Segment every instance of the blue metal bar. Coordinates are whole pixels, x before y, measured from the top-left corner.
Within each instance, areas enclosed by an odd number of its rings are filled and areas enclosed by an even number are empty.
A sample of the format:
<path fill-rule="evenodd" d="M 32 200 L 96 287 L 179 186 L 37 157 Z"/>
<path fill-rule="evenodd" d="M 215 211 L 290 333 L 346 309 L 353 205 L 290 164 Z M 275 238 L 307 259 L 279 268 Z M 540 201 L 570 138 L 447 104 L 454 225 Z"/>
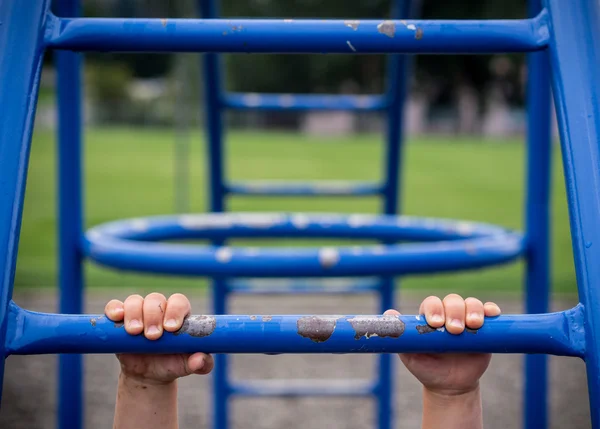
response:
<path fill-rule="evenodd" d="M 83 268 L 83 256 L 80 250 L 80 242 L 83 230 L 82 172 L 82 153 L 81 54 L 67 51 L 57 51 L 55 55 L 57 74 L 58 129 L 58 154 L 57 158 L 58 186 L 58 241 L 59 263 L 58 272 L 59 278 L 60 314 L 78 314 L 83 312 L 84 279 Z M 58 428 L 66 428 L 77 429 L 83 426 L 84 391 L 83 386 L 83 359 L 81 355 L 60 355 L 58 365 Z M 80 0 L 63 0 L 56 3 L 55 12 L 62 16 L 75 17 L 80 15 Z"/>
<path fill-rule="evenodd" d="M 388 87 L 386 96 L 388 100 L 387 119 L 387 126 L 384 182 L 383 195 L 383 213 L 390 215 L 400 213 L 400 197 L 401 181 L 404 120 L 404 109 L 407 96 L 409 74 L 412 57 L 397 54 L 388 56 L 387 83 Z M 379 356 L 377 396 L 378 400 L 378 429 L 391 429 L 395 414 L 393 408 L 394 380 L 393 362 L 388 354 Z M 418 7 L 415 0 L 394 0 L 392 3 L 391 18 L 397 20 L 407 19 L 416 17 Z M 395 289 L 396 283 L 394 277 L 382 278 L 379 307 L 382 312 L 388 309 L 395 308 Z M 391 245 L 394 240 L 388 239 L 383 242 Z"/>
<path fill-rule="evenodd" d="M 366 196 L 381 195 L 383 191 L 383 187 L 376 183 L 344 181 L 340 182 L 333 181 L 303 182 L 298 183 L 290 182 L 279 183 L 271 181 L 246 181 L 248 182 L 233 183 L 226 186 L 226 192 L 237 195 L 252 195 L 284 197 L 311 196 Z"/>
<path fill-rule="evenodd" d="M 272 282 L 265 279 L 254 280 L 242 279 L 229 280 L 228 285 L 228 289 L 230 293 L 234 293 L 242 295 L 271 295 L 302 294 L 332 295 L 345 294 L 371 293 L 377 291 L 381 288 L 381 281 L 375 278 L 371 279 L 362 279 L 320 279 L 313 281 L 308 280 L 278 279 Z"/>
<path fill-rule="evenodd" d="M 291 110 L 295 111 L 314 110 L 337 111 L 379 111 L 387 108 L 386 98 L 381 96 L 349 95 L 305 94 L 264 94 L 248 93 L 244 94 L 234 93 L 229 93 L 224 96 L 223 105 L 230 109 L 244 110 L 248 109 L 257 110 Z"/>
<path fill-rule="evenodd" d="M 521 20 L 426 20 L 387 21 L 379 20 L 347 21 L 337 20 L 229 19 L 194 20 L 181 19 L 57 18 L 47 36 L 46 42 L 50 48 L 80 51 L 170 52 L 292 53 L 330 53 L 353 54 L 414 53 L 468 53 L 525 52 L 544 49 L 549 41 L 545 13 L 533 19 Z"/>
<path fill-rule="evenodd" d="M 436 353 L 459 352 L 514 353 L 546 353 L 554 355 L 582 357 L 585 352 L 584 307 L 580 305 L 562 312 L 534 315 L 505 315 L 486 319 L 483 327 L 476 331 L 466 331 L 459 335 L 453 335 L 442 329 L 433 329 L 426 324 L 423 316 L 342 315 L 338 316 L 314 315 L 201 315 L 188 317 L 181 330 L 175 333 L 165 333 L 159 340 L 151 341 L 140 335 L 131 337 L 120 324 L 116 324 L 102 315 L 68 315 L 37 313 L 21 309 L 11 301 L 8 322 L 6 350 L 8 355 L 75 353 L 188 353 L 194 352 L 240 354 L 278 354 L 335 353 L 369 354 L 376 353 Z"/>
<path fill-rule="evenodd" d="M 375 390 L 375 386 L 372 382 L 359 380 L 331 379 L 329 380 L 317 379 L 303 379 L 299 380 L 285 379 L 279 380 L 265 380 L 238 382 L 231 383 L 232 395 L 250 397 L 301 397 L 305 396 L 318 397 L 365 397 L 372 396 Z"/>
<path fill-rule="evenodd" d="M 224 136 L 221 107 L 222 92 L 220 56 L 216 53 L 205 53 L 203 57 L 202 66 L 203 74 L 205 110 L 205 120 L 204 127 L 206 131 L 208 154 L 207 159 L 208 163 L 207 168 L 208 175 L 209 210 L 216 213 L 225 211 L 226 196 L 223 152 Z M 230 389 L 228 383 L 229 364 L 228 357 L 223 354 L 214 355 L 215 362 L 215 369 L 213 373 L 213 429 L 229 429 L 229 401 Z M 212 280 L 213 308 L 215 314 L 227 314 L 227 284 L 224 279 L 216 278 Z M 197 9 L 203 18 L 212 20 L 218 17 L 219 13 L 218 0 L 197 0 Z M 181 28 L 180 24 L 174 25 L 172 21 L 165 24 L 164 28 L 177 29 Z M 214 245 L 224 245 L 224 239 L 212 241 Z"/>
<path fill-rule="evenodd" d="M 185 215 L 157 216 L 113 221 L 90 229 L 86 234 L 87 240 L 92 243 L 120 240 L 135 241 L 156 241 L 189 239 L 221 241 L 230 238 L 289 238 L 293 237 L 306 238 L 366 239 L 396 242 L 401 241 L 419 241 L 423 242 L 452 241 L 480 238 L 502 237 L 513 232 L 502 227 L 484 223 L 420 217 L 364 214 L 299 213 L 295 214 L 279 213 L 239 212 L 235 213 L 212 213 Z"/>
<path fill-rule="evenodd" d="M 466 270 L 507 263 L 514 260 L 523 253 L 525 242 L 519 234 L 509 233 L 498 236 L 433 243 L 417 243 L 383 246 L 303 248 L 268 248 L 218 247 L 140 242 L 130 240 L 95 238 L 83 241 L 84 253 L 96 263 L 120 269 L 162 274 L 231 277 L 327 277 L 391 275 L 401 275 Z"/>
<path fill-rule="evenodd" d="M 600 24 L 600 3 L 594 0 L 583 0 L 566 4 L 561 0 L 543 0 L 549 12 L 551 42 L 550 55 L 553 73 L 552 81 L 560 132 L 575 265 L 580 300 L 585 308 L 586 344 L 585 357 L 586 361 L 592 425 L 593 429 L 600 429 L 600 330 L 600 263 L 600 228 L 598 222 L 600 218 L 600 171 L 599 167 L 600 153 L 600 87 L 597 80 L 600 75 L 600 40 L 597 35 Z"/>
<path fill-rule="evenodd" d="M 525 285 L 526 289 L 526 298 L 525 309 L 528 314 L 549 312 L 550 276 L 549 262 L 550 236 L 549 220 L 550 206 L 551 160 L 552 147 L 551 136 L 551 98 L 548 53 L 545 51 L 528 54 L 528 74 L 527 95 L 528 117 L 527 142 L 527 161 L 526 234 L 528 241 Z M 544 355 L 527 355 L 525 357 L 524 428 L 529 429 L 545 429 L 548 425 L 548 379 L 548 357 Z M 542 10 L 541 0 L 528 0 L 528 12 L 530 17 L 535 16 Z"/>
<path fill-rule="evenodd" d="M 2 177 L 0 184 L 0 283 L 0 398 L 1 400 L 5 358 L 7 353 L 5 341 L 9 322 L 9 304 L 12 296 L 21 223 L 26 179 L 42 64 L 43 51 L 41 41 L 49 2 L 45 0 L 31 0 L 26 8 L 15 6 L 14 2 L 0 1 L 0 104 L 3 108 L 0 117 L 0 170 Z"/>

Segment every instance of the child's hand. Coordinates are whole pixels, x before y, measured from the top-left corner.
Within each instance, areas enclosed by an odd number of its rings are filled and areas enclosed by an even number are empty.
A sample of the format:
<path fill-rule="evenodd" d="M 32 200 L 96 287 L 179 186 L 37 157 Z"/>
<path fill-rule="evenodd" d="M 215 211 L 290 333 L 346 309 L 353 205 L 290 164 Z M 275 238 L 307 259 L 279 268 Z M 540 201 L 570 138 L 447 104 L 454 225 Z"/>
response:
<path fill-rule="evenodd" d="M 167 300 L 161 293 L 151 293 L 145 299 L 139 295 L 132 295 L 127 298 L 124 303 L 117 300 L 110 301 L 105 308 L 105 315 L 114 322 L 124 322 L 125 329 L 131 335 L 138 335 L 143 332 L 146 338 L 153 340 L 160 338 L 165 330 L 169 332 L 175 332 L 181 327 L 185 317 L 190 314 L 191 308 L 189 300 L 183 294 L 174 294 Z M 130 379 L 146 384 L 167 384 L 179 378 L 192 374 L 207 374 L 211 372 L 214 364 L 211 356 L 201 353 L 193 354 L 159 354 L 155 355 L 143 354 L 121 354 L 117 356 L 121 364 L 121 374 Z"/>
<path fill-rule="evenodd" d="M 491 359 L 491 354 L 446 353 L 448 354 L 400 354 L 401 359 L 408 369 L 430 392 L 445 395 L 458 395 L 473 391 L 478 387 L 480 378 L 486 370 Z M 427 323 L 431 326 L 437 328 L 445 327 L 450 334 L 461 334 L 465 328 L 478 329 L 484 324 L 484 315 L 490 317 L 499 315 L 502 311 L 496 304 L 491 302 L 484 304 L 476 298 L 469 298 L 465 300 L 457 294 L 450 294 L 442 300 L 432 295 L 423 301 L 418 314 L 425 315 Z M 389 310 L 384 314 L 399 314 L 394 310 Z"/>

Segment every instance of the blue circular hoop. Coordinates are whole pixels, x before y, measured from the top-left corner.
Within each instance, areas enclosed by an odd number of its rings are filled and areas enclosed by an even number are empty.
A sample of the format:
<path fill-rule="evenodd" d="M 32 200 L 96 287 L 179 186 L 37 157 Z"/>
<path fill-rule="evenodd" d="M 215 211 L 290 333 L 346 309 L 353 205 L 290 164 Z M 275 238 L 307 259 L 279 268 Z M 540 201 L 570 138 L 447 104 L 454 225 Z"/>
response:
<path fill-rule="evenodd" d="M 239 277 L 336 277 L 413 274 L 471 269 L 501 264 L 514 260 L 523 253 L 525 245 L 521 234 L 496 226 L 480 223 L 400 216 L 317 214 L 227 213 L 162 216 L 116 221 L 92 228 L 85 235 L 83 245 L 85 254 L 97 263 L 119 269 L 177 275 Z M 307 248 L 222 247 L 218 246 L 160 242 L 168 240 L 214 240 L 236 238 L 325 238 L 385 240 L 401 244 Z"/>

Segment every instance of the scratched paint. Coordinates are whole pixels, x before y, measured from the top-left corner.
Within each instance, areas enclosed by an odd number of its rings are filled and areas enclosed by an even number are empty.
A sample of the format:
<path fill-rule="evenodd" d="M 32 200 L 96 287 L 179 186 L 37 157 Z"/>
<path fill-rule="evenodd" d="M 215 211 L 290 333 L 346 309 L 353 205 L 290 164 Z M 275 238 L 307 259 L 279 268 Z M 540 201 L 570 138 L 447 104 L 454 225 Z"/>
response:
<path fill-rule="evenodd" d="M 181 328 L 174 335 L 179 335 L 183 333 L 186 333 L 191 336 L 196 337 L 205 337 L 211 335 L 214 331 L 216 327 L 216 319 L 212 316 L 208 316 L 201 315 L 197 316 L 190 316 L 185 319 L 183 323 Z"/>
<path fill-rule="evenodd" d="M 331 337 L 336 327 L 337 321 L 343 316 L 306 316 L 297 320 L 297 330 L 299 335 L 305 338 L 307 338 L 317 343 L 325 342 Z"/>
<path fill-rule="evenodd" d="M 364 337 L 368 339 L 372 337 L 383 337 L 398 338 L 405 332 L 405 323 L 396 316 L 387 315 L 379 317 L 365 316 L 358 316 L 348 320 L 355 332 L 355 339 L 358 340 Z"/>
<path fill-rule="evenodd" d="M 395 37 L 396 27 L 395 23 L 392 21 L 384 21 L 377 26 L 378 32 L 387 36 L 391 38 Z"/>

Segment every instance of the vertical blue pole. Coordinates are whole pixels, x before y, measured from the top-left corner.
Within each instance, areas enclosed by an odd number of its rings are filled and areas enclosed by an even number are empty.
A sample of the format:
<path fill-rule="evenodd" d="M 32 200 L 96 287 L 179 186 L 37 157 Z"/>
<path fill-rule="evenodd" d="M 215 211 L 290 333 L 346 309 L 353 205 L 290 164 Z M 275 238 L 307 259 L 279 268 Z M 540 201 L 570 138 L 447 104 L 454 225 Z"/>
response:
<path fill-rule="evenodd" d="M 220 58 L 218 54 L 208 53 L 203 55 L 203 70 L 205 113 L 205 127 L 208 143 L 208 161 L 207 170 L 209 174 L 209 207 L 211 212 L 221 212 L 225 210 L 224 174 L 223 161 L 223 132 L 221 106 Z M 228 373 L 228 357 L 224 355 L 216 355 L 213 376 L 213 429 L 227 429 L 229 425 L 228 420 L 228 402 L 229 398 Z M 213 297 L 213 313 L 218 314 L 225 314 L 227 310 L 227 286 L 224 279 L 214 279 L 212 283 Z M 198 6 L 203 18 L 217 18 L 219 14 L 217 0 L 198 0 Z M 223 243 L 216 241 L 216 246 Z"/>
<path fill-rule="evenodd" d="M 2 0 L 0 4 L 0 51 L 2 56 L 8 60 L 0 62 L 0 106 L 5 106 L 0 116 L 0 274 L 0 400 L 2 391 L 5 355 L 5 343 L 8 320 L 8 307 L 12 297 L 25 190 L 33 125 L 35 118 L 38 91 L 42 65 L 43 48 L 41 44 L 48 4 L 48 0 L 32 0 L 27 3 L 27 7 L 19 7 L 16 0 Z"/>
<path fill-rule="evenodd" d="M 81 172 L 82 152 L 81 107 L 81 54 L 67 51 L 55 51 L 55 58 L 57 71 L 58 105 L 58 226 L 60 306 L 59 312 L 65 314 L 78 314 L 83 312 L 83 295 L 84 291 L 83 270 L 83 259 L 79 246 L 83 226 L 82 215 L 82 176 Z M 83 357 L 79 355 L 59 355 L 58 429 L 77 429 L 83 427 Z M 55 13 L 61 17 L 76 17 L 80 15 L 80 7 L 79 0 L 62 0 L 56 2 Z"/>
<path fill-rule="evenodd" d="M 546 313 L 549 308 L 550 281 L 549 264 L 550 233 L 549 228 L 551 165 L 552 144 L 551 139 L 551 96 L 548 55 L 547 51 L 528 53 L 527 59 L 528 69 L 527 98 L 528 114 L 527 145 L 527 165 L 526 232 L 528 244 L 525 285 L 526 290 L 525 305 L 526 313 Z M 548 416 L 547 403 L 548 399 L 547 388 L 548 357 L 544 355 L 525 355 L 524 428 L 529 429 L 546 429 Z M 542 9 L 541 0 L 528 0 L 528 16 L 535 17 Z"/>
<path fill-rule="evenodd" d="M 390 102 L 387 115 L 386 156 L 385 160 L 384 213 L 389 214 L 396 214 L 400 211 L 399 196 L 401 183 L 400 176 L 402 161 L 404 107 L 407 94 L 409 70 L 412 62 L 412 56 L 402 55 L 389 55 L 388 60 L 388 83 L 387 96 Z M 379 362 L 377 391 L 378 409 L 377 415 L 379 429 L 390 429 L 394 420 L 393 403 L 393 394 L 394 390 L 393 379 L 393 355 L 383 354 L 378 357 Z M 382 279 L 380 291 L 380 312 L 394 307 L 395 281 L 394 277 L 387 277 Z M 415 0 L 395 0 L 392 5 L 391 18 L 396 19 L 408 18 L 412 16 Z"/>
<path fill-rule="evenodd" d="M 572 241 L 579 298 L 585 309 L 584 320 L 586 339 L 585 356 L 592 426 L 593 429 L 600 429 L 600 310 L 600 224 L 600 170 L 597 163 L 600 158 L 600 86 L 597 79 L 600 74 L 600 39 L 598 33 L 600 26 L 600 3 L 596 0 L 583 0 L 567 3 L 562 0 L 543 0 L 548 12 L 550 36 L 549 52 L 552 69 L 552 86 L 560 132 Z"/>

